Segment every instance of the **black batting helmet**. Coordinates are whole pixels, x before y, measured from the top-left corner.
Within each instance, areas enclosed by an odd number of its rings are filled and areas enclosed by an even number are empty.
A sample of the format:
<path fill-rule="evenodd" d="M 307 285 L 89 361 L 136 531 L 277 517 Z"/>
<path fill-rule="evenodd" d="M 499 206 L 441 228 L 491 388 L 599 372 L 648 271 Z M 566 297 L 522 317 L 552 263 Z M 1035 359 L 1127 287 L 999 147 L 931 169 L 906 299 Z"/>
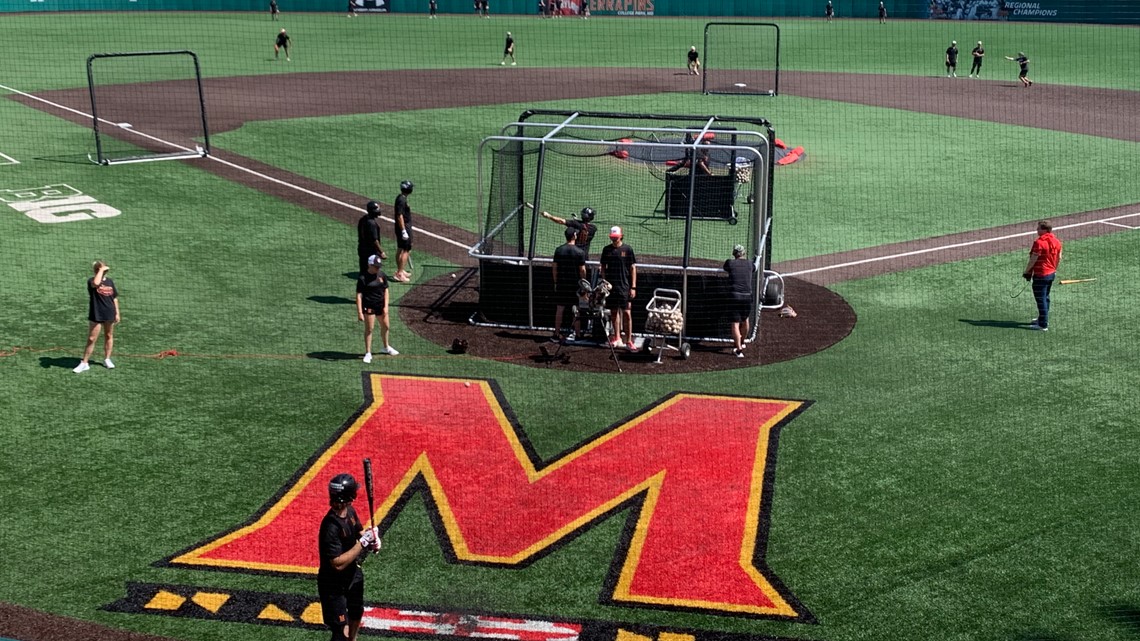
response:
<path fill-rule="evenodd" d="M 358 490 L 358 484 L 352 475 L 347 473 L 342 473 L 333 477 L 329 484 L 328 490 L 330 503 L 347 503 L 352 501 L 356 498 Z"/>
<path fill-rule="evenodd" d="M 400 189 L 402 193 L 407 194 L 411 194 L 413 190 L 414 186 L 413 182 L 409 180 L 405 180 L 400 183 Z"/>
<path fill-rule="evenodd" d="M 467 352 L 469 344 L 467 340 L 462 338 L 457 337 L 453 340 L 452 347 L 452 352 L 458 354 L 463 354 Z"/>
<path fill-rule="evenodd" d="M 585 222 L 590 222 L 596 217 L 596 211 L 590 207 L 586 207 L 581 210 L 581 220 Z"/>
<path fill-rule="evenodd" d="M 381 210 L 379 203 L 375 201 L 369 201 L 366 206 L 367 213 L 370 215 L 376 215 L 380 214 Z"/>

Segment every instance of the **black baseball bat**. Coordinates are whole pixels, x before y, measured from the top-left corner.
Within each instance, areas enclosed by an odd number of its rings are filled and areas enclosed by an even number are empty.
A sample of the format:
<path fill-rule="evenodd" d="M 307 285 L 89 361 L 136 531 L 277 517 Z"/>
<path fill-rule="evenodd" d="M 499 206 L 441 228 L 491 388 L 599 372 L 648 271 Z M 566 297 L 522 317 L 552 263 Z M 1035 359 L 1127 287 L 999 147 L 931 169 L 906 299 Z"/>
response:
<path fill-rule="evenodd" d="M 373 479 L 372 466 L 369 457 L 362 460 L 363 462 L 365 487 L 369 510 L 369 527 L 375 526 L 374 519 L 375 512 L 374 505 Z"/>

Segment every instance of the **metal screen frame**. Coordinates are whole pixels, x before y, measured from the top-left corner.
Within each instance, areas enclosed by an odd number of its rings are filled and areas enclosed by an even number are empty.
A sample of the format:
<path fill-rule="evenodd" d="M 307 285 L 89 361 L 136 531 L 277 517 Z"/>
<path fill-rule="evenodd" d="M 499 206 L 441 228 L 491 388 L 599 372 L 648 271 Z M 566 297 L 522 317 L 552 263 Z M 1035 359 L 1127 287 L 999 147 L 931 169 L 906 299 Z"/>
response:
<path fill-rule="evenodd" d="M 703 51 L 705 58 L 704 64 L 705 72 L 702 76 L 702 93 L 706 95 L 742 95 L 775 96 L 779 95 L 780 49 L 780 28 L 777 23 L 765 22 L 738 22 L 717 21 L 706 23 L 704 28 L 703 45 Z M 708 74 L 713 60 L 709 54 L 709 28 L 719 26 L 745 27 L 773 27 L 776 33 L 775 50 L 774 85 L 772 89 L 761 92 L 751 91 L 729 91 L 708 89 Z"/>
<path fill-rule="evenodd" d="M 102 165 L 120 164 L 205 157 L 210 155 L 209 132 L 199 58 L 194 52 L 187 50 L 170 50 L 164 51 L 125 52 L 99 53 L 88 56 L 86 64 L 89 94 L 91 104 L 92 122 L 96 146 L 96 158 L 92 161 Z M 164 153 L 153 153 L 114 158 L 107 157 L 104 153 L 100 122 L 114 126 L 114 123 L 99 119 L 95 88 L 94 63 L 98 59 L 124 57 L 168 56 L 170 55 L 189 55 L 193 61 L 203 137 L 203 143 L 192 150 L 186 147 L 183 151 Z M 149 137 L 140 132 L 134 132 L 141 136 Z"/>
<path fill-rule="evenodd" d="M 771 267 L 773 183 L 775 162 L 775 128 L 764 118 L 751 117 L 701 116 L 546 110 L 527 110 L 514 122 L 503 125 L 498 136 L 488 136 L 481 141 L 477 155 L 477 224 L 481 240 L 468 249 L 469 255 L 478 260 L 510 265 L 526 271 L 527 291 L 527 323 L 522 325 L 480 320 L 478 312 L 470 319 L 473 324 L 516 329 L 551 329 L 536 323 L 534 293 L 534 266 L 553 262 L 549 257 L 535 255 L 537 219 L 540 207 L 542 173 L 541 168 L 547 141 L 579 145 L 602 145 L 604 141 L 559 139 L 556 135 L 566 129 L 610 130 L 619 131 L 637 130 L 671 132 L 690 130 L 698 134 L 691 143 L 628 142 L 623 144 L 631 146 L 662 147 L 692 147 L 695 152 L 705 132 L 752 136 L 764 140 L 764 150 L 743 143 L 738 149 L 752 149 L 757 160 L 767 166 L 753 187 L 760 216 L 750 216 L 749 236 L 756 251 L 752 259 L 755 264 L 754 295 L 757 304 L 753 313 L 748 343 L 759 336 L 759 311 L 762 300 L 763 270 Z M 520 255 L 500 255 L 484 253 L 489 230 L 485 229 L 484 150 L 489 144 L 507 142 L 538 142 L 539 168 L 534 178 L 535 201 L 531 215 L 529 239 L 520 239 Z M 685 224 L 684 252 L 679 265 L 641 263 L 643 267 L 681 273 L 683 305 L 687 305 L 689 276 L 700 274 L 707 276 L 721 273 L 721 269 L 691 264 L 691 236 L 693 220 L 693 202 L 691 198 Z M 686 122 L 688 126 L 632 126 L 580 124 L 573 122 L 580 117 L 616 120 L 654 121 L 675 123 Z M 681 333 L 683 339 L 711 342 L 731 342 L 731 338 L 715 336 L 694 336 L 687 331 L 688 309 L 682 309 L 685 326 Z M 754 125 L 755 130 L 717 127 L 719 123 L 738 125 L 744 123 Z M 521 135 L 523 127 L 540 127 L 548 130 L 527 136 Z M 561 119 L 555 122 L 531 122 L 532 116 L 553 116 Z M 524 208 L 519 206 L 509 213 L 511 217 L 528 215 Z M 521 190 L 524 180 L 520 164 L 518 184 Z M 491 233 L 497 233 L 505 223 L 504 218 Z"/>

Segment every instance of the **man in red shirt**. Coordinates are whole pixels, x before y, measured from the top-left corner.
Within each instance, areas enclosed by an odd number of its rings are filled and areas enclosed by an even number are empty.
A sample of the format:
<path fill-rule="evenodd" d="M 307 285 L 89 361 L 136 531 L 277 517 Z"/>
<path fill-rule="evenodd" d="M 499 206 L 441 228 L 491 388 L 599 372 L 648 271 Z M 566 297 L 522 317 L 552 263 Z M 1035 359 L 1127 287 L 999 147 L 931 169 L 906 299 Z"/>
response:
<path fill-rule="evenodd" d="M 1038 311 L 1038 317 L 1028 326 L 1031 330 L 1048 331 L 1048 317 L 1050 302 L 1050 291 L 1056 275 L 1056 269 L 1061 259 L 1062 243 L 1052 232 L 1051 222 L 1042 220 L 1038 224 L 1037 231 L 1038 237 L 1034 240 L 1026 269 L 1023 274 L 1024 279 L 1032 281 L 1032 287 Z"/>

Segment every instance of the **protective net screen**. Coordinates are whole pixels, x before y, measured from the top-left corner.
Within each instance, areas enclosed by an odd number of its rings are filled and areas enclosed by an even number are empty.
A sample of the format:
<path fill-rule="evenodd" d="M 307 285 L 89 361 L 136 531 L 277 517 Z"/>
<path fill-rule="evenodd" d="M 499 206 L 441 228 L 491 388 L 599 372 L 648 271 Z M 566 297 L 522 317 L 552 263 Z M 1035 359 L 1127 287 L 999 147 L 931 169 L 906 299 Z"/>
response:
<path fill-rule="evenodd" d="M 702 71 L 703 75 L 702 87 L 706 93 L 777 95 L 779 87 L 779 61 L 780 31 L 777 25 L 770 23 L 731 23 L 713 22 L 706 25 L 705 29 Z"/>
<path fill-rule="evenodd" d="M 156 53 L 97 54 L 88 59 L 89 90 L 94 111 L 98 119 L 95 124 L 95 152 L 100 162 L 119 162 L 159 157 L 170 154 L 196 154 L 207 141 L 204 98 L 200 92 L 200 76 L 194 55 L 188 52 L 162 52 Z M 156 104 L 163 105 L 162 109 L 153 109 Z"/>

